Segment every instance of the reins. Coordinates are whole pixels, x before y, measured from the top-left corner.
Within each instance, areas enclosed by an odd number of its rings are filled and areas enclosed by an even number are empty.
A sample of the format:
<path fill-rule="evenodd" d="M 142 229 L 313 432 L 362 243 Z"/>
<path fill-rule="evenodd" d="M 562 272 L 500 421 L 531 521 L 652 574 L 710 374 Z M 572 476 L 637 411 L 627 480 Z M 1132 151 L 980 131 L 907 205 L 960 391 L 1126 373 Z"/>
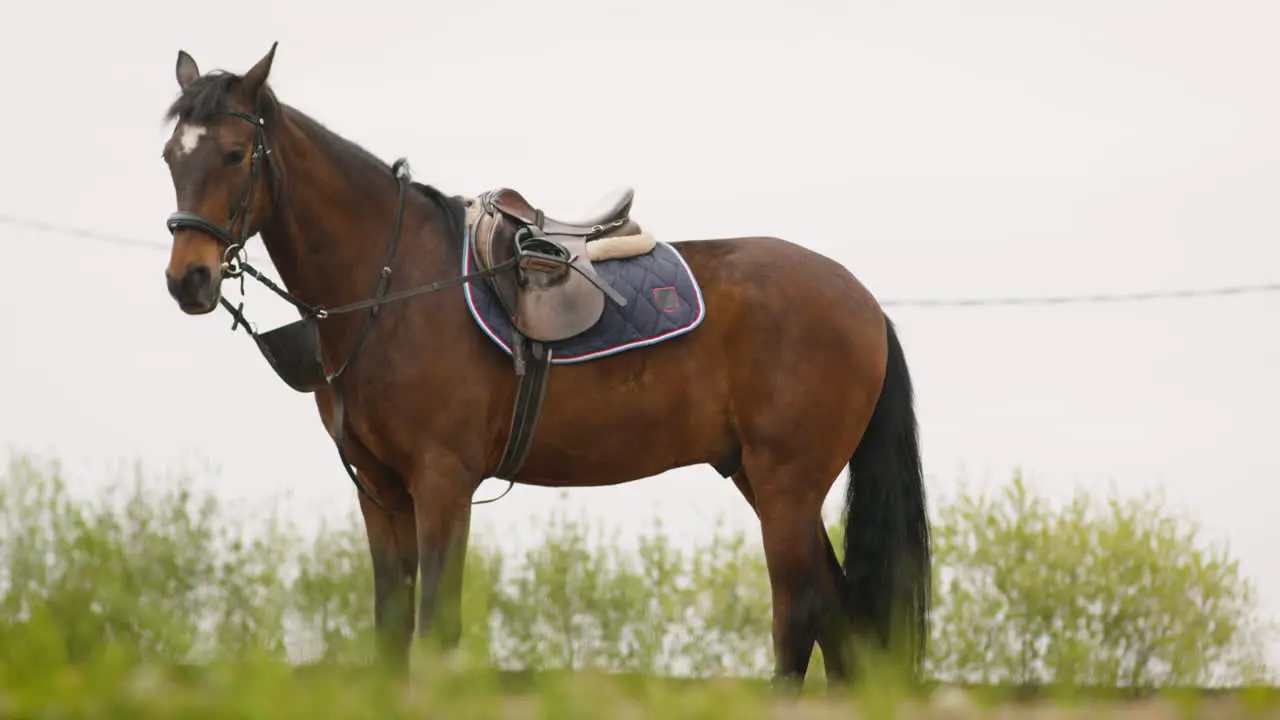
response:
<path fill-rule="evenodd" d="M 232 108 L 222 112 L 248 121 L 256 128 L 248 182 L 224 227 L 192 212 L 179 211 L 168 216 L 167 225 L 171 233 L 181 229 L 196 229 L 211 235 L 226 247 L 220 269 L 224 278 L 240 279 L 242 297 L 246 274 L 297 309 L 305 321 L 318 321 L 337 315 L 365 310 L 369 311 L 342 364 L 334 372 L 324 374 L 324 382 L 334 391 L 334 442 L 345 470 L 360 493 L 385 512 L 395 512 L 381 503 L 358 478 L 343 449 L 345 425 L 344 400 L 341 388 L 336 382 L 352 364 L 363 345 L 383 305 L 464 284 L 514 268 L 519 258 L 514 258 L 486 269 L 393 292 L 388 292 L 394 260 L 398 252 L 408 191 L 411 181 L 407 159 L 397 159 L 390 169 L 398 184 L 397 210 L 386 257 L 380 271 L 377 288 L 372 298 L 329 307 L 307 303 L 283 288 L 250 264 L 246 259 L 245 245 L 250 236 L 249 218 L 253 208 L 256 187 L 264 159 L 268 164 L 268 172 L 273 182 L 278 176 L 275 160 L 266 144 L 264 119 Z M 235 307 L 220 293 L 219 303 L 233 318 L 232 331 L 242 327 L 261 347 L 260 335 L 243 313 L 244 302 Z M 438 191 L 427 193 L 444 214 L 452 234 L 465 233 L 465 228 L 457 228 L 458 219 L 446 199 Z M 473 505 L 487 504 L 501 499 L 513 489 L 514 481 L 508 479 L 508 488 L 495 498 L 479 501 L 472 500 Z M 233 233 L 238 220 L 240 233 Z M 276 195 L 272 192 L 271 202 L 275 203 Z"/>
<path fill-rule="evenodd" d="M 362 346 L 382 305 L 453 287 L 502 272 L 515 266 L 518 258 L 513 258 L 486 269 L 390 293 L 386 292 L 392 275 L 392 265 L 398 250 L 408 186 L 411 182 L 406 160 L 401 158 L 391 167 L 399 185 L 399 198 L 394 228 L 390 238 L 387 256 L 383 263 L 374 297 L 331 307 L 309 304 L 281 287 L 250 264 L 244 258 L 244 241 L 228 248 L 223 269 L 225 277 L 240 278 L 247 274 L 278 296 L 296 307 L 304 318 L 322 320 L 331 316 L 366 310 L 370 311 L 343 364 L 326 378 L 330 384 L 344 373 Z M 247 333 L 255 334 L 243 312 L 243 304 L 234 307 L 223 296 L 218 301 L 233 317 L 233 330 L 243 326 Z M 455 216 L 447 205 L 437 200 L 454 231 Z"/>

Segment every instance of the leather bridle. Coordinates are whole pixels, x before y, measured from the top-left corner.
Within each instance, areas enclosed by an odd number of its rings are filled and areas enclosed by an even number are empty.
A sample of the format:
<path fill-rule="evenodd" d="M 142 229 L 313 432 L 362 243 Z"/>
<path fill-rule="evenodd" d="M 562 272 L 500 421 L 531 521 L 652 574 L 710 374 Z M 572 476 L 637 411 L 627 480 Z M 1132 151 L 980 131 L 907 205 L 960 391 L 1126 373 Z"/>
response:
<path fill-rule="evenodd" d="M 265 164 L 273 182 L 279 177 L 274 155 L 266 145 L 265 122 L 263 118 L 232 108 L 226 108 L 219 113 L 238 117 L 252 124 L 255 130 L 248 178 L 240 194 L 239 202 L 232 205 L 226 226 L 220 225 L 195 212 L 178 210 L 169 216 L 166 223 L 171 234 L 183 229 L 199 230 L 212 236 L 225 247 L 222 264 L 222 272 L 229 277 L 240 277 L 239 265 L 244 261 L 244 245 L 253 233 L 249 225 L 255 199 L 258 182 Z M 235 232 L 238 221 L 239 233 Z"/>

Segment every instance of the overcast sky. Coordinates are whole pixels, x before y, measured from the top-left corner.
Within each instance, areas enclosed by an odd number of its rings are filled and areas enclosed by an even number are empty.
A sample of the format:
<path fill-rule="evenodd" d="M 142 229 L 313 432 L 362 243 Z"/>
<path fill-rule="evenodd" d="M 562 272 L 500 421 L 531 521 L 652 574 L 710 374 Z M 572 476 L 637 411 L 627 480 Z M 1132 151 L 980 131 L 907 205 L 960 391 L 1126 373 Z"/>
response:
<path fill-rule="evenodd" d="M 775 233 L 842 261 L 881 298 L 1051 295 L 1201 288 L 1280 280 L 1276 201 L 1280 188 L 1280 5 L 1271 0 L 834 2 L 506 0 L 478 3 L 228 2 L 25 3 L 19 20 L 0 24 L 5 150 L 0 170 L 0 212 L 154 241 L 159 250 L 128 248 L 0 225 L 0 294 L 6 349 L 0 355 L 0 443 L 60 453 L 90 476 L 117 459 L 139 457 L 159 467 L 199 458 L 219 466 L 219 492 L 250 507 L 289 492 L 299 522 L 351 512 L 356 499 L 309 397 L 286 388 L 222 312 L 195 319 L 179 312 L 162 281 L 174 193 L 159 152 L 170 130 L 161 115 L 177 91 L 173 67 L 179 47 L 191 53 L 203 69 L 245 70 L 279 40 L 271 79 L 279 96 L 385 159 L 408 156 L 418 179 L 459 194 L 512 185 L 555 215 L 579 215 L 616 185 L 636 186 L 635 216 L 664 240 Z M 972 308 L 891 308 L 915 377 L 930 492 L 945 493 L 966 473 L 976 481 L 1006 479 L 1016 465 L 1056 497 L 1113 482 L 1125 493 L 1160 486 L 1230 545 L 1261 588 L 1268 612 L 1280 617 L 1280 568 L 1274 561 L 1280 460 L 1274 452 L 1280 352 L 1274 329 L 1280 293 L 1125 304 Z M 569 503 L 630 532 L 657 515 L 684 538 L 700 537 L 718 515 L 759 537 L 752 515 L 730 482 L 701 466 L 618 487 L 569 492 Z M 477 530 L 517 544 L 533 518 L 559 503 L 556 491 L 518 487 L 501 502 L 476 509 Z M 247 310 L 264 330 L 297 316 L 263 289 L 251 287 Z M 478 493 L 490 497 L 504 486 L 491 480 Z M 250 257 L 269 264 L 257 240 Z"/>

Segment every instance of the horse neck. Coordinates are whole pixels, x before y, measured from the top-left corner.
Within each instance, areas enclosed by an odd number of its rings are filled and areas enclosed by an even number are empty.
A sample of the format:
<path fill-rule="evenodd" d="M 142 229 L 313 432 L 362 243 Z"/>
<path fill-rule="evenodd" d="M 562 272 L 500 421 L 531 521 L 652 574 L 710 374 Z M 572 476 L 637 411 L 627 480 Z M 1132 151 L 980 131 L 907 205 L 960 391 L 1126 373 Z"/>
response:
<path fill-rule="evenodd" d="M 285 117 L 275 144 L 286 178 L 270 222 L 261 230 L 264 244 L 287 289 L 313 305 L 332 306 L 371 297 L 376 288 L 378 273 L 385 258 L 399 202 L 398 184 L 389 170 L 364 157 L 345 157 L 341 154 L 351 151 L 339 141 L 315 135 L 328 132 L 316 124 Z M 409 232 L 413 195 L 412 191 L 406 199 L 404 232 Z"/>

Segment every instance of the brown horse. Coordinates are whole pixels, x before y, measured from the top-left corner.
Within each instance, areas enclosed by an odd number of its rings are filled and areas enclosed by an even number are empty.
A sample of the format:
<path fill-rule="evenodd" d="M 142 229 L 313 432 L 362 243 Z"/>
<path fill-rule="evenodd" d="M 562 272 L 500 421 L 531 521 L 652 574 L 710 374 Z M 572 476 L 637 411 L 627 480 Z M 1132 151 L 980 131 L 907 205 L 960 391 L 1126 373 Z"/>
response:
<path fill-rule="evenodd" d="M 419 572 L 418 633 L 452 649 L 460 639 L 460 587 L 473 492 L 486 476 L 540 486 L 598 486 L 629 482 L 680 467 L 706 463 L 733 481 L 759 517 L 772 593 L 775 678 L 793 688 L 802 682 L 816 642 L 834 681 L 854 678 L 854 648 L 887 651 L 916 668 L 923 652 L 929 602 L 930 544 L 911 383 L 895 329 L 869 291 L 840 264 L 794 244 L 771 236 L 656 243 L 630 218 L 630 193 L 610 212 L 580 223 L 555 221 L 507 189 L 464 200 L 410 180 L 401 162 L 390 167 L 276 97 L 267 83 L 276 45 L 244 75 L 220 72 L 202 75 L 190 55 L 179 51 L 176 73 L 181 92 L 167 114 L 177 124 L 164 149 L 179 208 L 167 221 L 174 240 L 166 273 L 169 292 L 183 311 L 195 315 L 226 307 L 240 327 L 245 318 L 222 294 L 223 277 L 255 276 L 299 309 L 302 320 L 261 335 L 245 326 L 281 377 L 299 391 L 314 391 L 320 415 L 359 491 L 375 575 L 375 620 L 381 657 L 403 672 L 415 626 L 412 604 Z M 820 517 L 824 498 L 846 463 L 844 558 L 842 568 Z M 259 233 L 285 287 L 277 287 L 243 261 L 243 243 Z M 625 280 L 638 267 L 660 279 Z"/>

